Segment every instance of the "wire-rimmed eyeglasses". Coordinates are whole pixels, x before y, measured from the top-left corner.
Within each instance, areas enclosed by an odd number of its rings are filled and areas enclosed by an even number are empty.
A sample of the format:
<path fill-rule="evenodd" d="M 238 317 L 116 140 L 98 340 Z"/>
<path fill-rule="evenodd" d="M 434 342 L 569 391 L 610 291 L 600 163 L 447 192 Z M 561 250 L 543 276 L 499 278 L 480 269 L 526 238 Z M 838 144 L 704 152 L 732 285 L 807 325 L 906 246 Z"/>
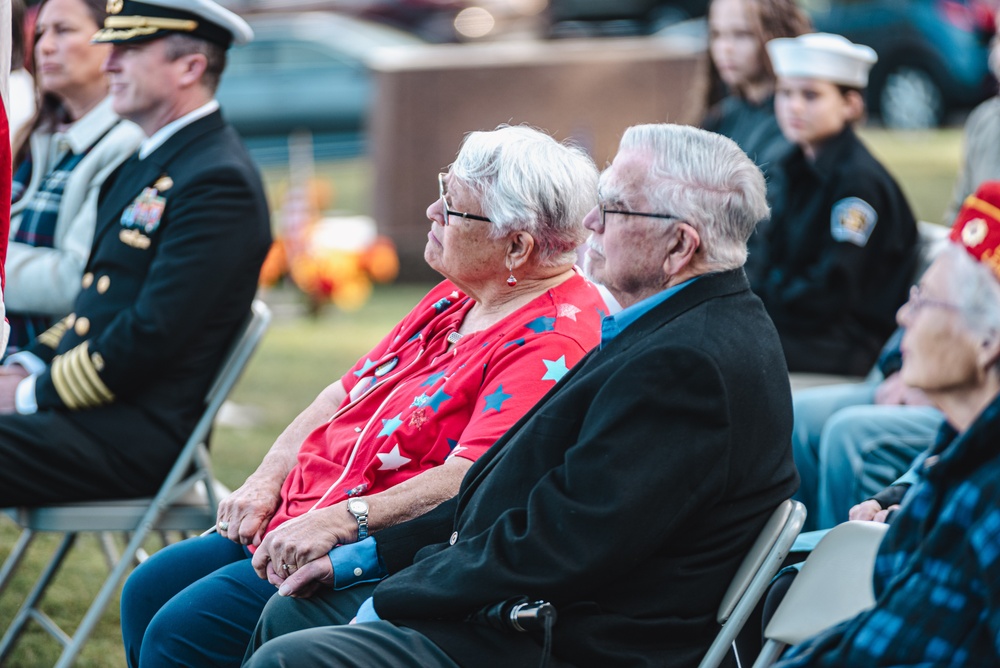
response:
<path fill-rule="evenodd" d="M 914 313 L 925 307 L 931 307 L 954 311 L 960 310 L 959 305 L 949 302 L 924 296 L 919 285 L 914 285 L 910 288 L 908 300 L 906 304 Z"/>
<path fill-rule="evenodd" d="M 600 203 L 599 207 L 601 218 L 601 225 L 606 227 L 606 214 L 617 214 L 629 216 L 637 216 L 669 220 L 682 220 L 678 217 L 670 214 L 664 214 L 608 209 L 606 204 Z"/>
<path fill-rule="evenodd" d="M 439 195 L 442 202 L 444 215 L 443 218 L 443 225 L 447 227 L 450 223 L 450 216 L 457 216 L 466 219 L 493 223 L 490 218 L 479 215 L 451 210 L 447 200 L 447 196 L 445 186 L 446 173 L 438 173 L 439 189 Z"/>

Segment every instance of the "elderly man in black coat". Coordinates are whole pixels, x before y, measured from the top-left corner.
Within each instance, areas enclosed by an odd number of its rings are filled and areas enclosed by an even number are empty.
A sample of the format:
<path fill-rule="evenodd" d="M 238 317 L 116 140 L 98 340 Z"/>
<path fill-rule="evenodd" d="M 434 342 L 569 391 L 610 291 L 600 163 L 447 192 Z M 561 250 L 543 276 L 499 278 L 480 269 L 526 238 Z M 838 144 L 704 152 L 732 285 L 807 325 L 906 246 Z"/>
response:
<path fill-rule="evenodd" d="M 751 160 L 729 139 L 697 129 L 674 125 L 646 125 L 627 129 L 615 160 L 600 178 L 600 201 L 584 221 L 592 232 L 587 257 L 591 277 L 607 286 L 625 309 L 604 321 L 601 346 L 585 357 L 467 473 L 457 497 L 418 519 L 389 528 L 300 568 L 285 580 L 259 623 L 248 666 L 506 667 L 534 665 L 547 658 L 551 666 L 696 666 L 719 628 L 713 618 L 729 581 L 772 510 L 796 490 L 798 480 L 790 450 L 791 409 L 786 367 L 775 329 L 745 277 L 746 240 L 767 211 L 764 179 Z M 523 633 L 502 628 L 512 605 L 541 599 L 558 611 L 554 625 Z M 355 564 L 339 552 L 357 546 Z M 308 598 L 317 581 L 329 585 Z"/>

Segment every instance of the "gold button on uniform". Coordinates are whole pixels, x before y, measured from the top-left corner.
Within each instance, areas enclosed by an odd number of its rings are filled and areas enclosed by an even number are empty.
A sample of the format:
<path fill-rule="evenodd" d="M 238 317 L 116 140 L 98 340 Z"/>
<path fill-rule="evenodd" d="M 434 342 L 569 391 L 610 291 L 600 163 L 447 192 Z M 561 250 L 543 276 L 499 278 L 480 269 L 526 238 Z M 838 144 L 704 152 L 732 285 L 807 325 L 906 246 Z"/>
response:
<path fill-rule="evenodd" d="M 94 274 L 88 272 L 83 275 L 81 284 L 83 289 L 88 289 L 93 282 L 94 278 Z"/>
<path fill-rule="evenodd" d="M 81 317 L 76 320 L 74 327 L 74 330 L 78 336 L 85 336 L 89 332 L 90 326 L 90 322 L 88 318 L 84 317 Z"/>
<path fill-rule="evenodd" d="M 106 293 L 110 286 L 111 282 L 110 277 L 106 275 L 102 275 L 97 281 L 97 285 L 96 288 L 98 293 L 102 294 Z"/>

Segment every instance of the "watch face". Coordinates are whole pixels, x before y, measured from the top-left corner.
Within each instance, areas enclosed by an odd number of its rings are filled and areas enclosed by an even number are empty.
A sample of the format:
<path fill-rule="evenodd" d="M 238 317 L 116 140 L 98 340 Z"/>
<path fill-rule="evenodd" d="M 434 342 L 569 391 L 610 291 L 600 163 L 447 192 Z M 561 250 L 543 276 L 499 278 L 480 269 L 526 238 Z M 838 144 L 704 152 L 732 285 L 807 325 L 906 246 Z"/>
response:
<path fill-rule="evenodd" d="M 365 515 L 368 511 L 368 506 L 367 502 L 361 499 L 351 499 L 348 503 L 348 507 L 351 512 L 357 515 Z"/>

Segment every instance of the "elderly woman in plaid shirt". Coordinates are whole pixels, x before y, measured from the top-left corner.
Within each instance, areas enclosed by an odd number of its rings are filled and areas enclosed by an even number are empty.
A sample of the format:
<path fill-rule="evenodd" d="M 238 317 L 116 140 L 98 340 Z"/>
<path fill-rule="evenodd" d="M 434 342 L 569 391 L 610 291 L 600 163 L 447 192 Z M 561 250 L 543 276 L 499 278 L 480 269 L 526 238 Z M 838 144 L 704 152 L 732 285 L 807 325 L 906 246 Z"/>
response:
<path fill-rule="evenodd" d="M 40 6 L 34 39 L 34 58 L 36 81 L 41 98 L 37 114 L 28 128 L 28 135 L 15 137 L 10 239 L 7 258 L 5 299 L 11 327 L 10 352 L 24 346 L 70 311 L 80 286 L 94 234 L 97 194 L 105 179 L 137 148 L 144 135 L 138 127 L 116 116 L 107 98 L 108 86 L 102 67 L 110 47 L 90 43 L 104 19 L 106 0 L 44 0 Z"/>
<path fill-rule="evenodd" d="M 952 230 L 950 247 L 934 262 L 897 316 L 906 331 L 902 344 L 904 383 L 922 389 L 942 411 L 948 420 L 920 472 L 919 481 L 909 490 L 880 548 L 874 570 L 875 607 L 793 649 L 780 666 L 1000 666 L 1000 182 L 987 182 L 965 201 Z"/>

